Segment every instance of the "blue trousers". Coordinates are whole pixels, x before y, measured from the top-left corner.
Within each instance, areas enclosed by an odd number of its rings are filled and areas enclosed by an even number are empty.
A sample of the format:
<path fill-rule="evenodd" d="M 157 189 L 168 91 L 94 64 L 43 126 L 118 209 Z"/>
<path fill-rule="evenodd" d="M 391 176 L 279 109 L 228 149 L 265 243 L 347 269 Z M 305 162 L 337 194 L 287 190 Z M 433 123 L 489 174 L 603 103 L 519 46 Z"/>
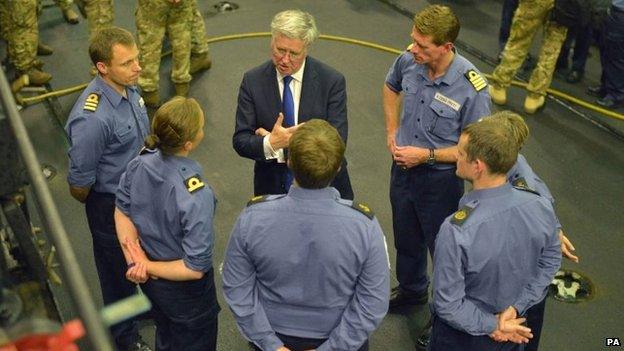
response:
<path fill-rule="evenodd" d="M 607 95 L 612 97 L 615 101 L 624 101 L 624 11 L 612 6 L 601 35 L 600 51 L 602 68 L 601 83 Z"/>
<path fill-rule="evenodd" d="M 509 37 L 511 25 L 515 11 L 518 6 L 519 0 L 504 0 L 502 9 L 501 18 L 501 22 L 499 32 L 499 49 L 501 52 L 504 48 Z"/>
<path fill-rule="evenodd" d="M 92 235 L 94 258 L 101 288 L 104 306 L 132 295 L 136 292 L 136 286 L 125 278 L 127 266 L 123 253 L 117 238 L 114 220 L 115 194 L 99 193 L 91 190 L 87 198 L 85 209 L 90 230 Z M 131 319 L 109 327 L 111 334 L 118 349 L 124 351 L 138 341 L 138 327 L 135 319 Z"/>
<path fill-rule="evenodd" d="M 218 313 L 220 309 L 216 297 L 213 268 L 209 270 L 201 279 L 189 281 L 171 281 L 163 279 L 149 279 L 142 287 L 144 292 L 149 298 L 153 305 L 152 310 L 156 326 L 156 351 L 216 351 L 218 323 Z"/>
<path fill-rule="evenodd" d="M 429 279 L 427 275 L 427 250 L 433 258 L 435 239 L 443 220 L 457 210 L 458 203 L 464 191 L 463 181 L 455 175 L 455 168 L 444 170 L 438 170 L 426 165 L 420 165 L 404 171 L 393 162 L 391 172 L 390 199 L 392 207 L 393 219 L 394 241 L 397 252 L 396 265 L 397 277 L 401 290 L 408 294 L 412 293 L 417 294 L 427 291 L 429 283 Z"/>
<path fill-rule="evenodd" d="M 541 333 L 545 308 L 546 297 L 542 301 L 528 309 L 526 313 L 526 325 L 532 330 L 533 338 L 525 345 L 520 345 L 509 342 L 507 343 L 500 343 L 490 339 L 488 335 L 480 336 L 474 336 L 451 327 L 438 317 L 433 315 L 433 327 L 430 342 L 429 351 L 494 351 L 537 351 Z"/>
<path fill-rule="evenodd" d="M 314 350 L 326 341 L 326 339 L 318 339 L 302 338 L 285 335 L 277 333 L 276 334 L 278 337 L 284 344 L 287 348 L 293 351 L 299 351 Z M 368 340 L 356 351 L 368 351 L 369 347 Z M 253 345 L 254 350 L 259 351 L 264 351 L 257 347 L 258 346 Z"/>
<path fill-rule="evenodd" d="M 568 64 L 568 59 L 572 44 L 574 41 L 574 49 L 572 59 L 572 70 L 583 72 L 584 71 L 590 48 L 592 39 L 592 29 L 590 25 L 586 27 L 576 28 L 569 28 L 568 31 L 567 37 L 561 49 L 557 64 L 557 67 L 567 68 Z"/>

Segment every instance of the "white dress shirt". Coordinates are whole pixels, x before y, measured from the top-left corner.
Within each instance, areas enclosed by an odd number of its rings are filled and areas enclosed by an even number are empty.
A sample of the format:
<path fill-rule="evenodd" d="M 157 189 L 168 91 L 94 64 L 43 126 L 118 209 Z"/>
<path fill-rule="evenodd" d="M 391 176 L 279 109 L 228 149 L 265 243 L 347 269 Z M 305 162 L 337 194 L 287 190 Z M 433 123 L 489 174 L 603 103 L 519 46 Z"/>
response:
<path fill-rule="evenodd" d="M 305 66 L 305 60 L 298 71 L 291 75 L 292 79 L 289 85 L 293 97 L 294 107 L 294 125 L 298 125 L 298 115 L 303 79 L 303 74 Z M 270 133 L 264 137 L 263 142 L 264 153 L 267 160 L 273 159 L 277 159 L 277 162 L 282 163 L 286 162 L 283 149 L 274 150 L 269 141 Z M 277 80 L 280 97 L 283 101 L 283 94 L 284 84 L 283 77 L 276 68 L 277 75 L 276 78 Z"/>

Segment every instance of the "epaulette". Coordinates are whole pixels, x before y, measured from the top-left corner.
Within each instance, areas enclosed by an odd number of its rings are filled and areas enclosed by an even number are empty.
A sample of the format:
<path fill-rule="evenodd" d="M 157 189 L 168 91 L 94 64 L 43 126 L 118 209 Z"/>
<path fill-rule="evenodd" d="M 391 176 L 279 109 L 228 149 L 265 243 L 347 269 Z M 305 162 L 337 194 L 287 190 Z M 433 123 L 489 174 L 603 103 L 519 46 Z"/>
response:
<path fill-rule="evenodd" d="M 457 211 L 453 214 L 451 219 L 450 222 L 456 225 L 461 226 L 468 218 L 472 212 L 474 208 L 475 207 L 463 206 L 462 208 Z"/>
<path fill-rule="evenodd" d="M 541 196 L 541 194 L 535 190 L 532 189 L 525 185 L 516 185 L 514 180 L 514 182 L 513 187 L 516 189 L 528 192 Z"/>
<path fill-rule="evenodd" d="M 96 93 L 92 93 L 87 96 L 87 97 L 84 104 L 83 109 L 87 111 L 95 112 L 97 109 L 99 102 L 100 95 Z"/>
<path fill-rule="evenodd" d="M 486 80 L 476 71 L 472 69 L 471 69 L 466 72 L 464 76 L 466 77 L 475 89 L 478 92 L 485 88 L 487 84 Z"/>
<path fill-rule="evenodd" d="M 281 198 L 287 195 L 284 195 L 286 194 L 282 195 L 260 195 L 252 197 L 248 202 L 246 206 L 248 207 L 249 206 L 264 202 Z"/>
<path fill-rule="evenodd" d="M 205 187 L 205 185 L 202 181 L 199 175 L 200 174 L 196 174 L 190 177 L 189 177 L 184 180 L 184 183 L 187 189 L 191 194 Z"/>
<path fill-rule="evenodd" d="M 363 214 L 367 217 L 372 220 L 375 216 L 373 211 L 366 205 L 362 203 L 357 202 L 353 201 L 351 207 L 354 209 Z"/>

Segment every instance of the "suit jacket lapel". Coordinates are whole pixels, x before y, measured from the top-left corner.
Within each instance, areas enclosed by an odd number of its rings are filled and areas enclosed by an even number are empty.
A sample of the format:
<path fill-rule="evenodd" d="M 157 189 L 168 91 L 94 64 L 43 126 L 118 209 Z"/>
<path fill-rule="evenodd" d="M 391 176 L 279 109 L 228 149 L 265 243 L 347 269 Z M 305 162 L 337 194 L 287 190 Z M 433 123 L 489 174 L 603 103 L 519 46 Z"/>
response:
<path fill-rule="evenodd" d="M 310 106 L 312 105 L 317 94 L 318 88 L 318 83 L 316 66 L 312 58 L 308 57 L 306 60 L 306 64 L 304 70 L 302 87 L 298 113 L 298 122 L 301 123 L 309 120 L 311 116 L 305 114 L 311 110 Z M 320 115 L 315 117 L 321 117 Z"/>
<path fill-rule="evenodd" d="M 267 105 L 274 114 L 268 118 L 276 119 L 279 112 L 281 112 L 281 101 L 279 92 L 279 88 L 277 82 L 277 73 L 275 68 L 272 62 L 268 61 L 265 68 L 264 73 L 264 77 L 265 81 L 262 86 L 268 87 L 264 91 L 264 93 Z"/>

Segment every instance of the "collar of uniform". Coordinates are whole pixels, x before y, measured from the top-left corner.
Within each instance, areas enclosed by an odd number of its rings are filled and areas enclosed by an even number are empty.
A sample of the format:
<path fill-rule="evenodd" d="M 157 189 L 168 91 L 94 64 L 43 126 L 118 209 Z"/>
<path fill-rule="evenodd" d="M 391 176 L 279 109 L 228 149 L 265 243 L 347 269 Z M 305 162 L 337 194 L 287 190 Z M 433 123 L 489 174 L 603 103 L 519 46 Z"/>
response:
<path fill-rule="evenodd" d="M 506 182 L 506 183 L 500 186 L 492 188 L 473 190 L 464 196 L 462 203 L 465 204 L 476 200 L 485 199 L 496 197 L 503 195 L 511 191 L 512 187 L 510 183 Z"/>
<path fill-rule="evenodd" d="M 524 158 L 521 154 L 518 154 L 516 163 L 512 166 L 512 167 L 507 173 L 507 179 L 510 180 L 517 176 L 519 172 L 518 170 L 519 166 L 519 163 L 521 159 L 521 157 Z"/>
<path fill-rule="evenodd" d="M 297 186 L 293 184 L 289 189 L 288 196 L 303 199 L 340 199 L 340 194 L 336 189 L 332 187 L 327 187 L 320 189 L 308 189 Z"/>
<path fill-rule="evenodd" d="M 452 61 L 444 76 L 440 77 L 440 82 L 444 83 L 450 86 L 464 73 L 462 68 L 463 68 L 460 62 L 461 61 L 460 56 L 453 47 L 454 56 Z"/>
<path fill-rule="evenodd" d="M 97 80 L 97 85 L 106 97 L 113 107 L 117 107 L 121 101 L 124 97 L 120 94 L 111 86 L 98 75 L 95 79 Z M 126 88 L 128 94 L 129 89 Z"/>
<path fill-rule="evenodd" d="M 290 76 L 294 79 L 294 80 L 299 82 L 302 83 L 303 77 L 303 75 L 307 59 L 307 56 L 299 70 Z M 280 81 L 283 81 L 283 77 L 284 77 L 276 68 L 276 71 Z"/>

